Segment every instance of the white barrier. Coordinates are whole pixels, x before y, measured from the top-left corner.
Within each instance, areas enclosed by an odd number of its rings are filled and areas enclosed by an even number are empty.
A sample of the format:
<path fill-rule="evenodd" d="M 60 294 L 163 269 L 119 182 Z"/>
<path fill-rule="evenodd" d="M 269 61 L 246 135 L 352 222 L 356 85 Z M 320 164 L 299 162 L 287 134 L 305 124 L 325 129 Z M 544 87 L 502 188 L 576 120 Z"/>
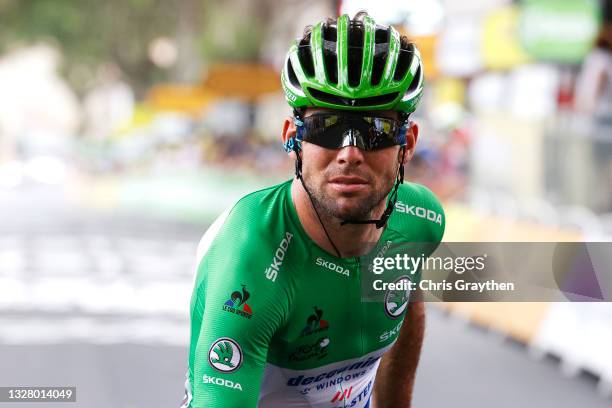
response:
<path fill-rule="evenodd" d="M 554 303 L 550 308 L 531 344 L 532 347 L 539 351 L 552 354 L 561 358 L 563 372 L 569 375 L 575 375 L 581 370 L 586 370 L 600 377 L 599 391 L 606 396 L 612 395 L 612 303 Z"/>

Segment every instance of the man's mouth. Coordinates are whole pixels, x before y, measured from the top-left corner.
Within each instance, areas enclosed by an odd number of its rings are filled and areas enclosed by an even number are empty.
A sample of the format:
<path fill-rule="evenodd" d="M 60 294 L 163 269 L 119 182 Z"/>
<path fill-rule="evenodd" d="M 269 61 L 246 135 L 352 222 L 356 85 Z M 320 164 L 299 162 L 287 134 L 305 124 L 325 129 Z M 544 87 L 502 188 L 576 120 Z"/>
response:
<path fill-rule="evenodd" d="M 369 184 L 367 180 L 357 176 L 335 176 L 337 177 L 332 177 L 329 181 L 330 186 L 335 190 L 341 193 L 351 193 L 361 191 L 367 188 L 368 184 Z"/>

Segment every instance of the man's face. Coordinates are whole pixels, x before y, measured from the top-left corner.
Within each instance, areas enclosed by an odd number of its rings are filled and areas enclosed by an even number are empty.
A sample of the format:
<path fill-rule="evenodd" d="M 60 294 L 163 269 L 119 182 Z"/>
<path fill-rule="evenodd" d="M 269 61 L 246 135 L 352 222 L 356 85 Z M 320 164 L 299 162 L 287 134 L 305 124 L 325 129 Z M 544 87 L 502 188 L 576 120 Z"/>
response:
<path fill-rule="evenodd" d="M 398 171 L 400 146 L 396 146 L 374 151 L 364 151 L 353 145 L 338 149 L 327 149 L 311 143 L 302 142 L 302 171 L 305 184 L 311 193 L 317 208 L 334 217 L 345 220 L 361 220 L 371 218 L 372 210 L 385 199 L 393 186 Z M 379 111 L 376 115 L 390 118 L 397 119 L 397 112 L 391 111 Z M 317 108 L 310 108 L 305 111 L 304 117 L 327 110 Z"/>

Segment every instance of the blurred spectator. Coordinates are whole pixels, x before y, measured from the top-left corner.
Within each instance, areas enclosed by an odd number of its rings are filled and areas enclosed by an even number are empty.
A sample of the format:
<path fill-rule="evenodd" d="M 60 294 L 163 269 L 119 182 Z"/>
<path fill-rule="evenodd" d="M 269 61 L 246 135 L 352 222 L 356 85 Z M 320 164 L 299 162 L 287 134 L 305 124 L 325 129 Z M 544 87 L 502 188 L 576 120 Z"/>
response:
<path fill-rule="evenodd" d="M 56 49 L 46 45 L 35 45 L 24 48 L 18 48 L 0 59 L 0 133 L 0 161 L 3 155 L 28 155 L 34 151 L 41 154 L 47 153 L 43 145 L 55 145 L 64 143 L 74 134 L 79 122 L 79 108 L 76 96 L 58 72 L 62 56 Z"/>
<path fill-rule="evenodd" d="M 101 140 L 113 134 L 118 128 L 131 120 L 133 114 L 134 100 L 134 95 L 132 90 L 129 85 L 121 80 L 119 68 L 113 64 L 105 64 L 98 71 L 96 80 L 92 88 L 87 94 L 84 101 L 84 106 L 86 118 L 86 134 L 97 140 Z"/>
<path fill-rule="evenodd" d="M 610 124 L 612 124 L 612 42 L 611 1 L 606 0 L 604 3 L 603 17 L 603 23 L 597 39 L 595 48 L 589 53 L 585 60 L 576 86 L 577 100 L 577 109 L 587 114 L 593 115 L 600 121 Z"/>
<path fill-rule="evenodd" d="M 612 75 L 612 1 L 605 0 L 603 10 L 603 23 L 594 48 L 588 55 L 585 60 L 576 85 L 576 109 L 580 112 L 592 116 L 594 137 L 593 153 L 595 166 L 599 169 L 601 187 L 597 190 L 598 211 L 612 211 Z"/>

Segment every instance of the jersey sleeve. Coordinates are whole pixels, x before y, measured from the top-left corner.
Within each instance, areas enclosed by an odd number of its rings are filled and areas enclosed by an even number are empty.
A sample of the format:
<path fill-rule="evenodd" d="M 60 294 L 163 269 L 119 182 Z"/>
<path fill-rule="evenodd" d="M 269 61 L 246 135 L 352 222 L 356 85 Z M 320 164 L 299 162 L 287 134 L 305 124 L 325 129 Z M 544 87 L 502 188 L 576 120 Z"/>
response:
<path fill-rule="evenodd" d="M 444 234 L 446 222 L 444 210 L 440 202 L 433 192 L 426 187 L 422 185 L 414 183 L 408 183 L 401 186 L 399 192 L 393 215 L 390 220 L 391 226 L 405 236 L 406 241 L 439 244 L 442 240 Z"/>
<path fill-rule="evenodd" d="M 433 192 L 423 185 L 412 183 L 404 183 L 398 191 L 398 198 L 392 215 L 389 221 L 389 228 L 396 232 L 394 243 L 398 244 L 395 248 L 399 255 L 407 255 L 416 258 L 427 258 L 436 250 L 443 238 L 446 222 L 445 215 L 442 205 Z M 413 282 L 420 282 L 422 275 L 422 270 L 420 266 L 414 274 Z"/>
<path fill-rule="evenodd" d="M 413 185 L 418 193 L 416 196 L 416 201 L 419 209 L 415 209 L 415 213 L 423 225 L 426 232 L 424 234 L 424 254 L 427 258 L 434 253 L 442 241 L 444 234 L 446 222 L 445 213 L 441 203 L 432 191 L 423 185 Z M 423 271 L 421 266 L 415 276 L 415 282 L 419 282 L 422 278 Z"/>
<path fill-rule="evenodd" d="M 425 214 L 425 218 L 429 227 L 429 239 L 438 245 L 442 240 L 445 232 L 446 220 L 445 213 L 442 204 L 432 191 L 425 186 L 419 185 L 422 196 L 423 207 L 426 209 Z"/>
<path fill-rule="evenodd" d="M 191 392 L 184 406 L 194 408 L 206 407 L 241 408 L 256 407 L 269 346 L 272 338 L 284 321 L 288 313 L 288 295 L 282 293 L 282 287 L 268 277 L 266 272 L 277 248 L 271 247 L 270 240 L 261 238 L 263 231 L 257 229 L 257 222 L 234 208 L 223 221 L 218 220 L 212 226 L 214 236 L 205 234 L 198 251 L 202 257 L 197 270 L 191 305 L 191 333 L 187 390 Z"/>

